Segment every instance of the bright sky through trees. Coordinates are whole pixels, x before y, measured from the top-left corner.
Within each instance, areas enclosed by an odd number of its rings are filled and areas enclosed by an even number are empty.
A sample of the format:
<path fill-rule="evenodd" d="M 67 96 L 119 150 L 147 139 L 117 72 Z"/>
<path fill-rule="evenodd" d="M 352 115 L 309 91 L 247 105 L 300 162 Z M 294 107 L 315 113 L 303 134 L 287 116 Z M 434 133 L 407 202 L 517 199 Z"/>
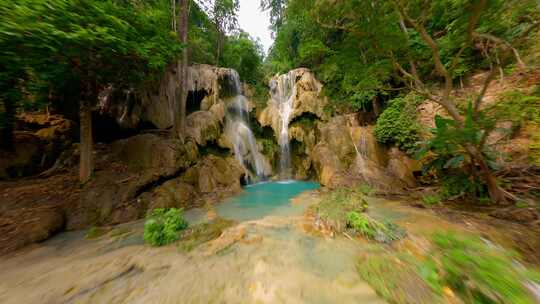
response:
<path fill-rule="evenodd" d="M 268 53 L 268 49 L 272 44 L 273 40 L 271 37 L 271 32 L 269 28 L 270 25 L 269 20 L 269 16 L 268 12 L 262 12 L 260 8 L 260 0 L 240 0 L 239 22 L 240 28 L 247 32 L 254 38 L 259 38 L 264 48 L 265 53 Z"/>

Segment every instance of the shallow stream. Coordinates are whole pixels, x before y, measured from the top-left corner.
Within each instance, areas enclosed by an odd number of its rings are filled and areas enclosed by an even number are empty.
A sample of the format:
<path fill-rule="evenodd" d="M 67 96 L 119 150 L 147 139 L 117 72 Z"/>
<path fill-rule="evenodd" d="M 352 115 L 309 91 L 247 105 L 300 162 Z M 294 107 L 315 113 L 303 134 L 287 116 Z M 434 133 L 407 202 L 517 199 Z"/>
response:
<path fill-rule="evenodd" d="M 190 252 L 185 252 L 173 245 L 157 248 L 143 245 L 143 221 L 119 225 L 105 235 L 93 240 L 84 239 L 85 232 L 63 233 L 48 241 L 20 251 L 16 255 L 0 261 L 0 303 L 367 303 L 385 303 L 368 284 L 361 280 L 356 270 L 357 257 L 366 251 L 368 244 L 339 236 L 332 238 L 319 235 L 313 231 L 313 220 L 303 215 L 306 208 L 320 200 L 319 184 L 306 182 L 273 182 L 248 186 L 243 193 L 218 205 L 213 212 L 222 217 L 238 220 L 239 224 L 228 229 L 219 239 L 200 246 Z M 373 217 L 390 218 L 407 229 L 410 240 L 421 239 L 429 229 L 461 229 L 456 225 L 441 219 L 430 212 L 402 206 L 397 201 L 369 198 L 369 211 Z M 186 212 L 186 217 L 191 224 L 207 220 L 208 210 L 196 209 Z"/>

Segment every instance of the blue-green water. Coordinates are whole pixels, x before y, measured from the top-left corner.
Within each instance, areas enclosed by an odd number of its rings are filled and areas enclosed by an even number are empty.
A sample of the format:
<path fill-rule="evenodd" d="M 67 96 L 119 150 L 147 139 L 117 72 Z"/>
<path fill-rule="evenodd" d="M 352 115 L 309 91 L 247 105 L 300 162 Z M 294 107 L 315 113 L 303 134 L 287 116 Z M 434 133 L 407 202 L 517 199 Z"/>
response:
<path fill-rule="evenodd" d="M 298 213 L 301 214 L 303 210 L 304 206 L 297 206 L 291 203 L 290 199 L 300 194 L 305 191 L 317 189 L 321 186 L 316 182 L 295 181 L 288 181 L 284 182 L 268 182 L 251 185 L 246 186 L 243 192 L 237 196 L 228 199 L 216 206 L 216 211 L 221 217 L 242 221 L 247 220 L 258 219 L 268 215 L 286 215 Z"/>

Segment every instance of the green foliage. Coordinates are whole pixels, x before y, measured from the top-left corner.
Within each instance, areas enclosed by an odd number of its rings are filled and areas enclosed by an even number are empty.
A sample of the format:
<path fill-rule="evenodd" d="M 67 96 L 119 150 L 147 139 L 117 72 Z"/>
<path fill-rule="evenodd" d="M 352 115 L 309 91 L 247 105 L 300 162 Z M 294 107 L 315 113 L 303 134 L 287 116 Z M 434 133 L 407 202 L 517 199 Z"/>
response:
<path fill-rule="evenodd" d="M 534 299 L 524 285 L 529 280 L 533 280 L 538 274 L 534 275 L 534 272 L 526 271 L 514 263 L 514 256 L 500 248 L 486 243 L 479 238 L 459 236 L 450 232 L 446 233 L 438 233 L 433 236 L 434 248 L 428 259 L 424 264 L 422 273 L 426 279 L 435 290 L 441 290 L 445 286 L 449 286 L 466 303 L 533 303 Z"/>
<path fill-rule="evenodd" d="M 239 74 L 242 80 L 243 81 L 250 84 L 255 85 L 262 81 L 262 63 L 263 53 L 262 46 L 260 42 L 250 37 L 247 33 L 241 31 L 234 35 L 227 38 L 227 42 L 224 48 L 221 60 L 223 66 L 235 69 Z"/>
<path fill-rule="evenodd" d="M 485 115 L 496 121 L 511 121 L 514 125 L 514 127 L 519 127 L 528 122 L 531 122 L 540 124 L 540 86 L 535 86 L 531 93 L 527 94 L 518 90 L 514 90 L 504 93 L 498 102 L 488 107 L 485 111 Z"/>
<path fill-rule="evenodd" d="M 433 172 L 440 177 L 443 185 L 443 190 L 441 194 L 443 198 L 466 194 L 475 197 L 485 197 L 487 194 L 487 190 L 482 179 L 476 174 L 476 170 L 474 162 L 467 150 L 467 146 L 472 146 L 476 147 L 481 151 L 485 150 L 485 139 L 494 125 L 494 121 L 486 118 L 482 113 L 478 113 L 478 117 L 474 119 L 472 107 L 470 101 L 465 116 L 465 120 L 461 128 L 455 120 L 441 117 L 437 115 L 435 118 L 435 128 L 431 130 L 433 136 L 424 143 L 423 147 L 417 153 L 418 158 L 424 157 L 427 161 L 423 169 L 424 173 Z M 495 166 L 494 162 L 490 161 L 490 157 L 489 153 L 484 152 L 485 157 L 490 165 Z"/>
<path fill-rule="evenodd" d="M 364 183 L 358 186 L 358 191 L 363 194 L 367 196 L 368 196 L 372 194 L 374 190 L 370 185 Z"/>
<path fill-rule="evenodd" d="M 364 213 L 360 213 L 356 211 L 347 212 L 347 225 L 355 232 L 369 239 L 384 243 L 388 243 L 400 239 L 405 235 L 405 231 L 396 225 L 389 222 L 380 222 L 372 218 L 368 215 Z"/>
<path fill-rule="evenodd" d="M 144 241 L 153 246 L 161 246 L 169 244 L 177 240 L 179 236 L 179 231 L 180 231 L 188 227 L 188 224 L 183 217 L 182 209 L 171 208 L 169 209 L 159 208 L 153 210 L 147 217 L 144 227 Z"/>
<path fill-rule="evenodd" d="M 432 206 L 440 203 L 442 199 L 441 198 L 439 195 L 435 194 L 433 195 L 427 195 L 422 197 L 422 200 L 424 204 L 428 206 Z"/>
<path fill-rule="evenodd" d="M 367 208 L 367 203 L 361 193 L 349 188 L 339 188 L 324 195 L 319 204 L 310 207 L 311 212 L 317 216 L 334 230 L 339 232 L 346 230 L 348 219 L 348 213 L 353 211 L 361 213 Z"/>
<path fill-rule="evenodd" d="M 439 291 L 434 291 L 421 275 L 418 270 L 417 263 L 411 255 L 393 253 L 376 247 L 374 248 L 368 248 L 368 252 L 361 256 L 357 264 L 357 270 L 361 278 L 366 282 L 383 298 L 390 303 L 403 303 L 412 304 L 423 303 L 427 304 L 444 303 Z"/>
<path fill-rule="evenodd" d="M 388 3 L 371 3 L 356 1 L 343 1 L 335 3 L 328 3 L 324 1 L 290 0 L 284 12 L 283 17 L 284 22 L 279 26 L 274 45 L 270 52 L 267 62 L 269 74 L 282 73 L 297 67 L 308 67 L 315 71 L 317 75 L 325 84 L 325 94 L 331 98 L 331 104 L 335 111 L 342 112 L 371 109 L 373 100 L 377 96 L 386 94 L 386 87 L 385 82 L 390 80 L 392 69 L 390 61 L 379 51 L 374 49 L 373 44 L 377 34 L 399 42 L 401 36 L 398 23 L 394 22 L 397 15 L 391 13 Z M 345 26 L 354 30 L 358 27 L 366 26 L 374 29 L 380 29 L 380 33 L 372 35 L 360 35 L 355 32 L 344 31 L 330 26 L 321 26 L 322 22 L 334 23 L 333 18 L 340 19 Z M 377 46 L 384 47 L 390 52 L 400 44 L 388 45 L 377 44 Z M 369 13 L 377 14 L 378 18 L 364 18 Z"/>
<path fill-rule="evenodd" d="M 280 149 L 279 145 L 271 138 L 263 138 L 258 140 L 262 143 L 263 149 L 262 153 L 265 155 L 274 156 L 278 153 L 279 153 Z"/>
<path fill-rule="evenodd" d="M 96 102 L 99 91 L 110 84 L 119 89 L 133 86 L 152 79 L 158 71 L 162 71 L 177 54 L 182 47 L 174 33 L 170 31 L 170 9 L 168 0 L 139 1 L 101 0 L 86 1 L 70 0 L 33 0 L 7 1 L 0 1 L 0 73 L 0 92 L 5 87 L 17 90 L 20 94 L 2 95 L 0 99 L 8 99 L 17 105 L 29 102 L 49 101 L 51 95 L 56 102 L 77 102 L 81 99 L 90 102 Z M 58 98 L 71 90 L 76 92 L 73 99 Z"/>
<path fill-rule="evenodd" d="M 394 1 L 364 1 L 346 0 L 342 1 L 324 0 L 319 1 L 305 0 L 263 0 L 263 7 L 270 10 L 272 18 L 272 27 L 276 32 L 276 39 L 267 60 L 267 67 L 270 74 L 279 73 L 298 67 L 310 67 L 324 83 L 325 94 L 331 98 L 331 103 L 336 112 L 364 110 L 369 111 L 374 99 L 385 100 L 394 95 L 392 88 L 409 81 L 400 78 L 394 63 L 398 63 L 408 71 L 412 68 L 410 63 L 415 61 L 415 67 L 421 79 L 433 80 L 434 63 L 432 53 L 417 31 L 409 25 L 405 30 L 400 26 L 401 20 Z M 411 17 L 420 20 L 439 47 L 443 63 L 449 70 L 454 79 L 463 78 L 475 70 L 488 68 L 490 62 L 505 60 L 494 47 L 483 51 L 468 40 L 469 20 L 475 1 L 448 0 L 426 1 L 414 0 L 402 2 Z M 475 30 L 479 33 L 489 34 L 509 42 L 520 41 L 523 36 L 532 37 L 529 28 L 534 27 L 534 20 L 538 19 L 537 0 L 492 0 L 486 7 Z"/>
<path fill-rule="evenodd" d="M 388 106 L 379 117 L 374 130 L 374 134 L 378 142 L 385 144 L 394 144 L 404 151 L 410 154 L 414 152 L 417 143 L 420 139 L 421 126 L 417 120 L 416 107 L 419 103 L 419 99 L 417 96 L 410 94 L 410 95 L 393 99 L 389 101 Z"/>
<path fill-rule="evenodd" d="M 486 304 L 505 303 L 535 303 L 534 297 L 524 284 L 540 283 L 540 272 L 525 268 L 515 260 L 516 256 L 480 238 L 471 236 L 459 236 L 453 232 L 435 233 L 431 239 L 433 245 L 425 258 L 419 259 L 411 254 L 394 252 L 385 250 L 381 247 L 368 247 L 368 252 L 360 257 L 357 267 L 360 276 L 367 282 L 384 298 L 391 303 L 446 303 L 449 298 L 443 297 L 451 291 L 458 299 L 452 299 L 466 303 L 482 303 Z"/>

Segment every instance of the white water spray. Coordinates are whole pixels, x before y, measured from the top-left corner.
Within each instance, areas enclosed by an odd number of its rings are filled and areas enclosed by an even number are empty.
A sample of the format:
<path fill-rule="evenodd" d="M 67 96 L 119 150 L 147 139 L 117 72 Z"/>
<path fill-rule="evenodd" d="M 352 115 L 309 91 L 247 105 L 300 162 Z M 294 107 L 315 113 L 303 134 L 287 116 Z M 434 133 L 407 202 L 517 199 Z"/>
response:
<path fill-rule="evenodd" d="M 294 97 L 296 94 L 296 74 L 294 70 L 286 74 L 281 75 L 273 79 L 270 84 L 272 100 L 275 104 L 278 110 L 280 117 L 280 129 L 278 141 L 281 148 L 280 165 L 280 173 L 282 178 L 285 179 L 291 178 L 292 173 L 291 164 L 291 156 L 289 138 L 289 125 L 291 118 Z"/>
<path fill-rule="evenodd" d="M 236 96 L 231 99 L 227 105 L 226 120 L 226 133 L 233 147 L 235 157 L 246 170 L 247 182 L 253 182 L 254 179 L 260 180 L 265 178 L 265 163 L 262 155 L 258 149 L 255 137 L 249 126 L 249 110 L 247 98 L 242 95 L 242 90 L 239 76 L 235 70 L 231 74 L 232 78 L 233 92 Z M 255 176 L 251 174 L 254 170 Z"/>

